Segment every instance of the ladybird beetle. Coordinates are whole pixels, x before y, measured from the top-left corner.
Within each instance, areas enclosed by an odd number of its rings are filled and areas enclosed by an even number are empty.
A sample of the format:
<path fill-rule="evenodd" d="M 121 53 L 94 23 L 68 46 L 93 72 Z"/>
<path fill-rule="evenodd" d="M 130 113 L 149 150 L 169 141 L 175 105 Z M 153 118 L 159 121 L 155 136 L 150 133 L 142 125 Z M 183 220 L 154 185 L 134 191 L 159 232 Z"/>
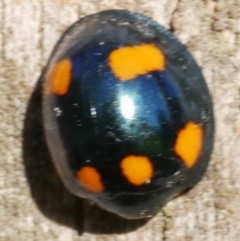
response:
<path fill-rule="evenodd" d="M 82 18 L 70 27 L 63 35 L 54 49 L 46 67 L 43 77 L 43 119 L 47 142 L 56 169 L 67 189 L 75 195 L 92 200 L 102 208 L 128 219 L 136 219 L 154 216 L 171 198 L 194 186 L 201 178 L 206 170 L 213 146 L 214 134 L 214 121 L 212 101 L 201 71 L 188 50 L 167 30 L 146 16 L 124 10 L 108 10 Z"/>

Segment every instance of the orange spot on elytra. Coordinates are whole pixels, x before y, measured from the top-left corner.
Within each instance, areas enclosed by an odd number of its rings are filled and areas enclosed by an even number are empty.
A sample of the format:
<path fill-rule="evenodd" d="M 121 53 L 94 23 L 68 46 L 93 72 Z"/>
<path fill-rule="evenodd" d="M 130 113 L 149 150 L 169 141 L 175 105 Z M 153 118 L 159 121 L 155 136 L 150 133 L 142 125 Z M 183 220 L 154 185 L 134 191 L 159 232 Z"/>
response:
<path fill-rule="evenodd" d="M 202 126 L 193 122 L 188 122 L 184 128 L 180 130 L 177 136 L 176 141 L 174 148 L 175 152 L 179 155 L 187 167 L 190 168 L 195 164 L 200 154 L 202 148 L 203 140 L 203 130 Z"/>
<path fill-rule="evenodd" d="M 122 47 L 111 52 L 108 59 L 109 61 L 109 65 L 116 77 L 123 81 L 127 81 L 132 79 L 140 75 L 145 74 L 151 71 L 160 70 L 164 70 L 165 66 L 165 61 L 163 53 L 156 46 L 152 44 L 141 44 L 141 45 Z"/>
<path fill-rule="evenodd" d="M 142 185 L 146 183 L 152 178 L 153 174 L 153 167 L 151 162 L 148 157 L 143 156 L 139 156 L 132 155 L 125 157 L 121 162 L 121 167 L 123 175 L 124 175 L 131 184 L 138 186 Z"/>
<path fill-rule="evenodd" d="M 58 95 L 65 95 L 68 91 L 71 79 L 71 67 L 72 69 L 71 61 L 67 59 L 65 59 L 55 64 L 48 78 L 49 83 L 50 91 L 51 92 Z"/>
<path fill-rule="evenodd" d="M 77 177 L 78 179 L 85 188 L 93 192 L 94 192 L 98 193 L 103 191 L 104 190 L 104 186 L 101 180 L 101 177 L 99 173 L 96 168 L 89 166 L 84 166 L 86 167 L 82 167 L 77 173 Z"/>

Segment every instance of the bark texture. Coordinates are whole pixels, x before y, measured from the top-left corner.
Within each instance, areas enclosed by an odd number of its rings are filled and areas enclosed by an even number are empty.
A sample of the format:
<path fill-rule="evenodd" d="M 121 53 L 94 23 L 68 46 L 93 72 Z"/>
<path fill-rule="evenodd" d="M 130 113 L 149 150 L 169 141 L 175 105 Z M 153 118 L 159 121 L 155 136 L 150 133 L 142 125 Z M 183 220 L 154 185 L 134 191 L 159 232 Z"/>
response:
<path fill-rule="evenodd" d="M 240 0 L 104 0 L 100 1 L 88 0 L 0 0 L 0 193 L 0 240 L 7 241 L 51 241 L 154 241 L 238 241 L 240 236 L 240 64 Z M 85 201 L 76 198 L 67 192 L 58 179 L 52 166 L 45 143 L 41 123 L 41 91 L 37 83 L 50 52 L 63 31 L 80 17 L 105 9 L 127 9 L 146 14 L 165 26 L 172 29 L 177 37 L 189 48 L 202 68 L 213 98 L 216 120 L 216 130 L 215 147 L 211 163 L 203 180 L 187 194 L 172 201 L 156 216 L 149 221 L 126 221 L 105 212 Z"/>

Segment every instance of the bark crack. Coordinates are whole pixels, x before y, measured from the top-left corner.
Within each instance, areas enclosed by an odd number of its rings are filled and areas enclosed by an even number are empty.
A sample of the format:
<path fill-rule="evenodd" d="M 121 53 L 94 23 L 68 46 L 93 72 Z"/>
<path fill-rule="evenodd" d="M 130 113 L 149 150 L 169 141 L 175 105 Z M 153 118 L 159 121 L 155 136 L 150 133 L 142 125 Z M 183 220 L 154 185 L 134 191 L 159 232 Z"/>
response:
<path fill-rule="evenodd" d="M 169 27 L 170 25 L 170 30 L 173 34 L 175 32 L 174 23 L 174 16 L 177 11 L 178 13 L 180 2 L 182 0 L 177 0 L 174 10 L 173 10 L 171 15 L 170 22 Z"/>

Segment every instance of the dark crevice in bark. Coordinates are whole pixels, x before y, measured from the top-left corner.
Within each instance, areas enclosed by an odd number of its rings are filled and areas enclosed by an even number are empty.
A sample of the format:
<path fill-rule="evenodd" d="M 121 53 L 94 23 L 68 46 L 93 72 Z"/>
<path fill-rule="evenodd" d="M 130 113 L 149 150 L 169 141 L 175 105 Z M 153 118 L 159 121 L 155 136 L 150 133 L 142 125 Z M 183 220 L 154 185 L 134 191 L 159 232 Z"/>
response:
<path fill-rule="evenodd" d="M 175 14 L 178 10 L 180 2 L 180 0 L 178 0 L 175 8 L 172 12 L 172 15 L 170 19 L 170 23 L 169 26 L 170 24 L 170 29 L 169 29 L 173 34 L 175 32 L 174 21 L 174 16 Z"/>

